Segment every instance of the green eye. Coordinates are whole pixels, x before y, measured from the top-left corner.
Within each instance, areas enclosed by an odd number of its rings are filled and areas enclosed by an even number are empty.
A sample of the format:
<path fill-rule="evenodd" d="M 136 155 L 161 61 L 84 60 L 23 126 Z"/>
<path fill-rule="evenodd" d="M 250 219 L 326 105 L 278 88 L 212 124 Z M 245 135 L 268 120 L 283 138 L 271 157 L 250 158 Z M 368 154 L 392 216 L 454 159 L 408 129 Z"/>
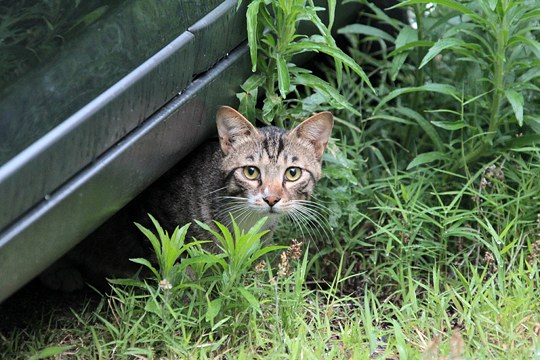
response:
<path fill-rule="evenodd" d="M 243 172 L 245 177 L 250 180 L 254 180 L 258 178 L 260 173 L 259 169 L 257 167 L 251 166 L 246 166 L 245 168 L 244 166 Z"/>
<path fill-rule="evenodd" d="M 286 170 L 285 175 L 286 179 L 290 181 L 295 181 L 299 179 L 302 173 L 302 171 L 300 168 L 296 167 L 290 167 Z"/>

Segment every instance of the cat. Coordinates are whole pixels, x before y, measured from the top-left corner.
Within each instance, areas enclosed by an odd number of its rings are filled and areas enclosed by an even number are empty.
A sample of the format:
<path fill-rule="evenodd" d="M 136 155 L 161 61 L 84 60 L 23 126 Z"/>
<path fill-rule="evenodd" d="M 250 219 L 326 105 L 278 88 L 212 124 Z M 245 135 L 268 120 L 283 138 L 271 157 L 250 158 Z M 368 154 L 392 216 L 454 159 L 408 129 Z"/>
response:
<path fill-rule="evenodd" d="M 289 131 L 273 126 L 257 128 L 237 111 L 230 107 L 224 106 L 217 111 L 216 119 L 219 141 L 208 141 L 169 171 L 140 195 L 66 255 L 63 259 L 42 274 L 41 279 L 47 287 L 68 291 L 79 289 L 88 281 L 96 286 L 105 286 L 105 278 L 134 276 L 139 266 L 128 259 L 133 258 L 151 258 L 150 246 L 132 222 L 137 222 L 151 229 L 147 214 L 152 214 L 169 233 L 176 227 L 197 219 L 209 225 L 215 220 L 230 226 L 232 214 L 241 229 L 247 230 L 263 217 L 268 217 L 265 227 L 271 230 L 279 218 L 287 216 L 297 221 L 302 218 L 302 213 L 309 213 L 313 211 L 308 201 L 321 174 L 321 160 L 333 128 L 333 115 L 329 112 L 317 113 Z M 209 234 L 199 227 L 192 224 L 187 235 L 201 240 L 209 238 Z M 73 271 L 73 265 L 83 271 Z"/>

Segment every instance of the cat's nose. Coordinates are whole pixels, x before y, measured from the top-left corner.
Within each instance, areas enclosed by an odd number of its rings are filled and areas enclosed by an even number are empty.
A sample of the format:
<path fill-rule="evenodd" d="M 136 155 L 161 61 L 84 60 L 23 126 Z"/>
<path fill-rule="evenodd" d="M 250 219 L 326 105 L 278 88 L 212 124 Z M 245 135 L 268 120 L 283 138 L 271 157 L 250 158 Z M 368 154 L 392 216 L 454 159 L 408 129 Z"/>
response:
<path fill-rule="evenodd" d="M 280 198 L 276 196 L 268 196 L 263 198 L 263 200 L 271 207 L 273 207 L 276 203 L 280 201 Z"/>

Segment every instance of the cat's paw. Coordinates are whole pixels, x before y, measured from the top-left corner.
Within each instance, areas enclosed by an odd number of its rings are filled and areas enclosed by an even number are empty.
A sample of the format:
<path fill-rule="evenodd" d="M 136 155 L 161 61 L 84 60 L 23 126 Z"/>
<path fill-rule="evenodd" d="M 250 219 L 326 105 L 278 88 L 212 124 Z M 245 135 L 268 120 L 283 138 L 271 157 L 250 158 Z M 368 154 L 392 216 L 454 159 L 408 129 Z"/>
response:
<path fill-rule="evenodd" d="M 66 292 L 71 292 L 82 289 L 85 283 L 81 273 L 76 269 L 74 267 L 54 264 L 42 273 L 39 277 L 42 284 L 51 289 Z"/>

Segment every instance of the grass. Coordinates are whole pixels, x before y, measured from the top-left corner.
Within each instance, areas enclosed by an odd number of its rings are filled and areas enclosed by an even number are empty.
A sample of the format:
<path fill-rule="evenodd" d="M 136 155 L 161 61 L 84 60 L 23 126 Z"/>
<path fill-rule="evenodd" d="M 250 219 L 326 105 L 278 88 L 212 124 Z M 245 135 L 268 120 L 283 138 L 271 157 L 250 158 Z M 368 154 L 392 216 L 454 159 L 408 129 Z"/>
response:
<path fill-rule="evenodd" d="M 63 317 L 51 316 L 34 325 L 0 334 L 0 347 L 3 358 L 107 358 L 362 359 L 540 359 L 540 309 L 538 293 L 540 276 L 540 164 L 538 95 L 540 66 L 536 39 L 540 17 L 534 1 L 490 0 L 474 2 L 440 1 L 401 1 L 411 12 L 413 26 L 389 17 L 372 3 L 364 0 L 366 21 L 337 30 L 349 39 L 348 53 L 372 79 L 374 93 L 354 71 L 336 72 L 335 59 L 320 64 L 319 78 L 324 79 L 325 89 L 334 88 L 343 106 L 336 110 L 320 88 L 305 86 L 287 94 L 283 81 L 266 82 L 265 94 L 273 91 L 281 97 L 274 119 L 284 119 L 286 112 L 333 109 L 337 123 L 325 159 L 325 176 L 315 193 L 319 203 L 328 210 L 328 225 L 312 231 L 284 226 L 275 238 L 282 247 L 262 242 L 259 224 L 247 233 L 224 228 L 214 234 L 222 251 L 207 253 L 201 245 L 184 243 L 182 227 L 169 236 L 155 222 L 153 231 L 142 229 L 153 241 L 159 265 L 138 261 L 153 268 L 154 282 L 115 282 L 111 295 L 105 295 Z M 251 103 L 252 114 L 264 114 Z M 381 32 L 381 22 L 393 31 Z M 189 254 L 178 262 L 180 251 Z"/>

